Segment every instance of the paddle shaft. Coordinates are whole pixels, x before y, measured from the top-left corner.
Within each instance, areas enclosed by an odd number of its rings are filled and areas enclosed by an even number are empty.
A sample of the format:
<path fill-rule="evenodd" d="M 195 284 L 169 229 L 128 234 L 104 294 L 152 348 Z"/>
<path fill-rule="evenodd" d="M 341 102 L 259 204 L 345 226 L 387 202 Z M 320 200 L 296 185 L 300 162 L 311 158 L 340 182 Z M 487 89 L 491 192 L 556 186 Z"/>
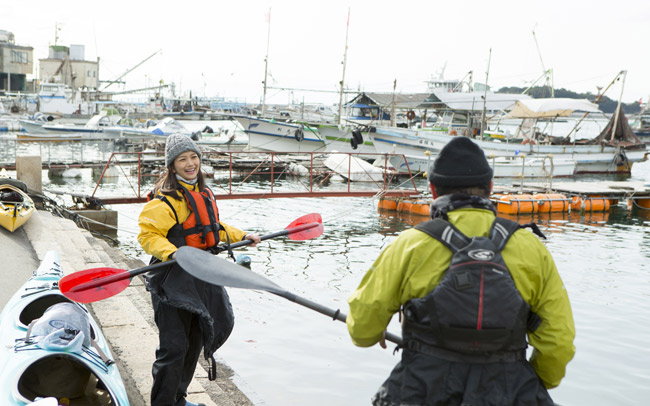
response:
<path fill-rule="evenodd" d="M 277 232 L 264 235 L 260 237 L 260 240 L 263 241 L 268 239 L 286 235 L 295 233 L 316 227 L 321 223 L 315 222 L 311 222 L 294 227 L 289 229 L 285 229 Z M 230 248 L 236 248 L 247 245 L 253 243 L 253 241 L 247 239 L 236 243 L 230 244 Z M 223 252 L 221 251 L 227 250 L 227 246 L 218 246 L 218 252 Z"/>
<path fill-rule="evenodd" d="M 334 310 L 287 291 L 280 291 L 270 290 L 268 291 L 296 303 L 320 313 L 331 317 L 336 320 L 346 323 L 346 315 L 338 310 Z M 400 346 L 402 345 L 402 338 L 386 331 L 385 334 L 385 339 L 394 343 Z"/>
<path fill-rule="evenodd" d="M 154 264 L 144 267 L 122 273 L 111 275 L 91 281 L 86 282 L 71 288 L 70 291 L 75 292 L 92 289 L 100 286 L 105 285 L 126 279 L 130 279 L 137 275 L 167 267 L 176 263 L 175 258 L 167 261 Z M 268 239 L 299 232 L 319 226 L 319 222 L 311 222 L 287 229 L 265 235 L 260 237 L 261 241 Z M 230 244 L 230 248 L 237 248 L 243 246 L 252 244 L 253 240 L 247 239 L 236 243 Z M 218 246 L 217 253 L 227 250 L 227 246 Z"/>

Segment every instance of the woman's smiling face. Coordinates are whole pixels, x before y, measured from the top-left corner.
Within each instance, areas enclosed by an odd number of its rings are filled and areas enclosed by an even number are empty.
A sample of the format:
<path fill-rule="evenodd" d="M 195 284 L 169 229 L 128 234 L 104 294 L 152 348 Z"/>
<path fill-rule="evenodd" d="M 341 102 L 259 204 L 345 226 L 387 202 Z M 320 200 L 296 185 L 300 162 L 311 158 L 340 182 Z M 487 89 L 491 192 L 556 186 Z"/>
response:
<path fill-rule="evenodd" d="M 198 177 L 200 169 L 200 158 L 198 154 L 194 151 L 185 151 L 175 158 L 173 163 L 173 167 L 174 173 L 178 174 L 183 178 L 187 180 L 193 180 Z"/>

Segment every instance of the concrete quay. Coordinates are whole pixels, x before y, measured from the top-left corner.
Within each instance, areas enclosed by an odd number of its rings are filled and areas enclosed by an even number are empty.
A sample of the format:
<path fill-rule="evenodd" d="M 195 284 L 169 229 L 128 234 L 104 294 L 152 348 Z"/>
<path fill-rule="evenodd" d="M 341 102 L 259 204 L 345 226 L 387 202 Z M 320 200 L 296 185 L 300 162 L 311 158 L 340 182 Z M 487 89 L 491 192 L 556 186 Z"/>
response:
<path fill-rule="evenodd" d="M 0 236 L 6 243 L 0 244 L 0 255 L 15 269 L 21 269 L 21 276 L 13 282 L 15 290 L 22 285 L 41 262 L 49 250 L 58 251 L 65 274 L 96 267 L 113 267 L 123 269 L 134 269 L 145 265 L 141 261 L 130 258 L 104 241 L 93 237 L 88 231 L 78 228 L 73 221 L 54 216 L 49 212 L 39 210 L 33 214 L 29 221 L 20 229 L 13 233 L 3 232 Z M 125 291 L 113 297 L 88 305 L 111 347 L 112 354 L 118 366 L 132 406 L 148 405 L 152 381 L 151 370 L 158 341 L 157 329 L 153 320 L 153 312 L 149 294 L 146 290 L 141 276 L 136 276 Z M 253 406 L 252 402 L 236 387 L 232 380 L 234 372 L 217 358 L 217 380 L 209 382 L 204 361 L 202 357 L 189 390 L 188 400 L 210 406 Z M 30 269 L 24 269 L 28 264 Z"/>

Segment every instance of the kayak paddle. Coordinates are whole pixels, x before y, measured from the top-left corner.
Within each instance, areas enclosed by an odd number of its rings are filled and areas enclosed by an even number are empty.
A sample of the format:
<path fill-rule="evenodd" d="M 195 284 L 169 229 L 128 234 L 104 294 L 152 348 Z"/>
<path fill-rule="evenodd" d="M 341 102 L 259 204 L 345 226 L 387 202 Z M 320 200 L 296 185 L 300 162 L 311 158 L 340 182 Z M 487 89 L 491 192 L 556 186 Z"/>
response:
<path fill-rule="evenodd" d="M 62 294 L 71 300 L 81 303 L 90 303 L 111 297 L 121 292 L 129 286 L 131 279 L 135 276 L 166 267 L 175 263 L 175 259 L 131 270 L 105 267 L 88 269 L 72 273 L 62 278 L 59 282 L 59 288 Z M 321 216 L 317 213 L 310 213 L 295 220 L 283 230 L 259 237 L 262 241 L 273 238 L 286 235 L 292 240 L 299 241 L 308 240 L 322 235 L 324 229 Z M 252 244 L 252 240 L 247 239 L 239 242 L 230 244 L 230 249 Z M 217 248 L 217 253 L 228 249 L 224 244 Z M 202 251 L 212 256 L 208 251 Z"/>
<path fill-rule="evenodd" d="M 267 278 L 240 265 L 212 255 L 205 251 L 192 247 L 185 246 L 180 248 L 175 255 L 176 260 L 181 267 L 191 275 L 210 284 L 228 287 L 257 290 L 263 290 L 274 294 L 345 323 L 346 315 L 337 310 L 331 309 L 287 291 Z M 385 338 L 398 345 L 402 345 L 402 338 L 386 331 Z"/>

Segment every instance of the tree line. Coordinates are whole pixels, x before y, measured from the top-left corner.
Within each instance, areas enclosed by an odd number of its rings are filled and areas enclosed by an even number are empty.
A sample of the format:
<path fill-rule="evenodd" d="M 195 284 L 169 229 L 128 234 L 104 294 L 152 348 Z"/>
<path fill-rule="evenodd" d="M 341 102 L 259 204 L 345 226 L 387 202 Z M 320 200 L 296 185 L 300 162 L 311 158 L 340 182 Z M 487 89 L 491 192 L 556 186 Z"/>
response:
<path fill-rule="evenodd" d="M 590 92 L 584 93 L 579 93 L 562 88 L 558 89 L 554 89 L 554 97 L 561 98 L 587 99 L 595 103 L 597 96 Z M 602 96 L 597 103 L 600 109 L 605 113 L 614 113 L 618 104 L 618 100 L 613 100 L 606 96 Z M 549 87 L 545 86 L 537 86 L 529 89 L 527 94 L 534 98 L 546 98 L 551 97 L 551 93 Z M 641 105 L 637 102 L 632 103 L 622 103 L 621 106 L 625 114 L 635 114 L 641 112 Z M 527 88 L 519 87 L 503 87 L 496 92 L 500 93 L 521 94 Z"/>

